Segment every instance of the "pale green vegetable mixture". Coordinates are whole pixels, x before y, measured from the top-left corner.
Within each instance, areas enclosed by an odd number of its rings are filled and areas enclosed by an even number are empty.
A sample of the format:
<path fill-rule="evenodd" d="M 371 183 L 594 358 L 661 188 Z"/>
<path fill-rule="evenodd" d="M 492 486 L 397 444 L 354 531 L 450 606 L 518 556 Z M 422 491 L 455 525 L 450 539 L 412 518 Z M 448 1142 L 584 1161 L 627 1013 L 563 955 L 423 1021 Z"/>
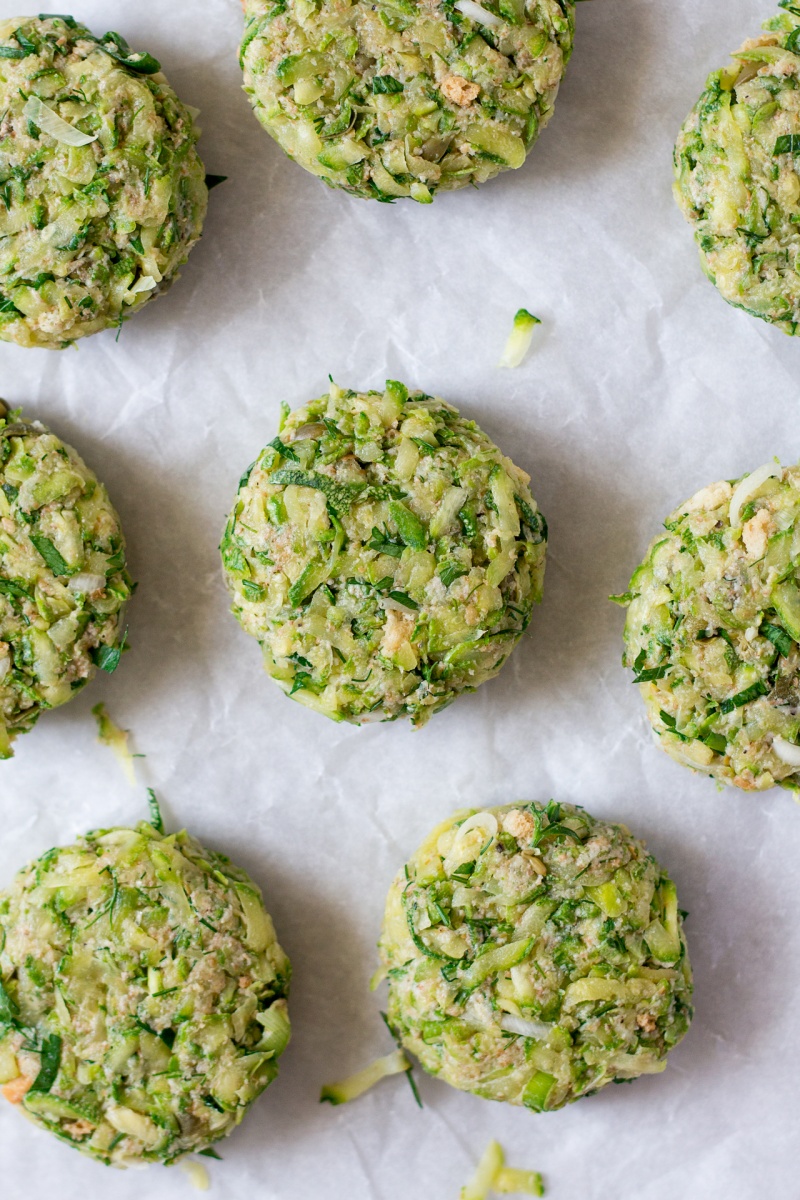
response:
<path fill-rule="evenodd" d="M 0 19 L 0 338 L 27 347 L 58 348 L 120 323 L 169 286 L 201 233 L 208 198 L 204 169 L 196 150 L 198 132 L 191 112 L 179 101 L 151 55 L 133 53 L 119 33 L 98 39 L 70 16 Z"/>
<path fill-rule="evenodd" d="M 407 716 L 418 726 L 462 693 L 472 691 L 499 671 L 527 626 L 542 593 L 547 528 L 528 487 L 529 477 L 504 456 L 477 426 L 441 400 L 389 380 L 384 392 L 355 393 L 338 387 L 288 416 L 282 429 L 244 476 L 222 543 L 222 558 L 237 620 L 262 644 L 266 669 L 289 696 L 334 719 L 354 722 Z"/>
<path fill-rule="evenodd" d="M 67 703 L 98 669 L 116 670 L 124 643 L 121 612 L 133 589 L 125 561 L 125 542 L 118 517 L 103 486 L 75 452 L 37 422 L 25 421 L 0 402 L 0 669 L 0 758 L 10 758 L 14 736 L 31 729 L 43 711 Z"/>
<path fill-rule="evenodd" d="M 451 190 L 492 178 L 504 169 L 519 167 L 552 114 L 557 92 L 572 50 L 574 31 L 574 0 L 384 0 L 332 0 L 247 0 L 245 30 L 241 53 L 246 88 L 259 121 L 289 156 L 330 185 L 359 196 L 387 201 L 403 196 L 428 204 L 438 190 Z"/>
<path fill-rule="evenodd" d="M 676 760 L 744 790 L 762 790 L 778 783 L 800 789 L 800 506 L 800 468 L 782 468 L 773 461 L 739 480 L 718 482 L 703 489 L 673 512 L 665 523 L 666 532 L 653 540 L 626 593 L 614 599 L 629 605 L 625 634 L 624 664 L 633 669 L 646 705 L 648 717 L 663 749 Z"/>
<path fill-rule="evenodd" d="M 388 897 L 380 950 L 389 983 L 388 1020 L 395 1034 L 426 1070 L 457 1088 L 538 1111 L 557 1109 L 610 1083 L 664 1070 L 668 1053 L 685 1035 L 691 1019 L 691 975 L 674 884 L 626 827 L 597 820 L 573 805 L 521 803 L 488 810 L 460 812 L 437 827 L 397 877 Z"/>
<path fill-rule="evenodd" d="M 165 837 L 156 805 L 152 824 L 92 832 L 72 846 L 52 850 L 20 873 L 8 891 L 0 894 L 0 1078 L 5 1096 L 42 1127 L 103 1163 L 122 1167 L 146 1161 L 171 1162 L 188 1152 L 201 1151 L 231 1132 L 275 1076 L 290 1033 L 286 999 L 290 969 L 256 885 L 224 856 L 206 850 L 185 832 Z"/>
<path fill-rule="evenodd" d="M 681 130 L 675 151 L 676 198 L 694 228 L 704 270 L 726 301 L 795 335 L 800 331 L 800 181 L 797 171 L 800 152 L 800 6 L 786 2 L 780 5 L 788 11 L 766 23 L 767 34 L 744 44 L 731 67 L 712 73 L 700 98 Z"/>

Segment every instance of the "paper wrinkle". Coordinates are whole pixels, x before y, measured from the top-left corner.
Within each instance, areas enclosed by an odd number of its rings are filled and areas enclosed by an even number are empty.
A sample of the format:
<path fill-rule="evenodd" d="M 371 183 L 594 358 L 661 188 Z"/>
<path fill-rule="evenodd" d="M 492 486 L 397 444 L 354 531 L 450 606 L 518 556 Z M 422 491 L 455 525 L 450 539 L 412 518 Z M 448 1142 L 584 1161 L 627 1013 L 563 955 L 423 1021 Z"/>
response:
<path fill-rule="evenodd" d="M 550 1195 L 622 1200 L 747 1200 L 795 1195 L 798 1051 L 792 1000 L 799 990 L 797 808 L 787 793 L 726 793 L 671 761 L 652 743 L 637 690 L 620 664 L 624 615 L 606 596 L 621 592 L 668 512 L 709 481 L 738 476 L 772 457 L 798 461 L 797 342 L 726 306 L 701 272 L 691 232 L 670 196 L 674 135 L 706 79 L 775 7 L 733 0 L 702 13 L 691 0 L 610 0 L 578 6 L 576 51 L 552 121 L 523 169 L 427 206 L 371 204 L 332 192 L 287 160 L 250 113 L 235 56 L 242 16 L 235 0 L 206 0 L 196 20 L 159 1 L 84 0 L 79 17 L 100 32 L 112 27 L 157 56 L 185 100 L 200 107 L 206 168 L 230 179 L 212 192 L 206 232 L 172 289 L 124 326 L 58 355 L 0 344 L 0 393 L 70 441 L 105 483 L 122 516 L 139 591 L 128 610 L 131 652 L 69 705 L 46 715 L 0 770 L 0 888 L 26 861 L 90 828 L 146 818 L 145 786 L 154 786 L 171 829 L 183 826 L 245 867 L 263 887 L 281 939 L 294 964 L 293 1035 L 276 1082 L 209 1167 L 213 1190 L 228 1200 L 407 1200 L 407 1196 L 456 1197 L 489 1139 L 498 1137 L 512 1163 L 544 1172 Z M 477 421 L 525 471 L 552 532 L 544 602 L 503 674 L 414 732 L 406 725 L 338 726 L 288 700 L 263 672 L 260 648 L 236 626 L 220 575 L 218 545 L 241 473 L 276 432 L 282 399 L 294 408 L 327 389 L 329 372 L 341 386 L 381 387 L 388 376 L 443 396 Z M 415 1070 L 426 1107 L 421 1113 L 401 1077 L 340 1110 L 318 1104 L 319 1088 L 392 1049 L 379 1015 L 387 992 L 369 993 L 386 889 L 433 825 L 457 808 L 554 797 L 627 824 L 671 871 L 679 889 L 696 976 L 697 1020 L 666 1071 L 543 1117 L 460 1094 Z M 104 1171 L 30 1126 L 0 1102 L 0 1157 L 7 1200 L 35 1194 L 139 1200 L 142 1177 Z M 100 702 L 135 741 L 139 790 L 132 791 L 96 733 L 91 707 Z M 543 319 L 523 367 L 502 372 L 494 366 L 519 306 Z M 150 1200 L 190 1193 L 182 1175 L 155 1168 L 145 1176 Z M 17 0 L 0 0 L 0 18 L 16 15 Z"/>

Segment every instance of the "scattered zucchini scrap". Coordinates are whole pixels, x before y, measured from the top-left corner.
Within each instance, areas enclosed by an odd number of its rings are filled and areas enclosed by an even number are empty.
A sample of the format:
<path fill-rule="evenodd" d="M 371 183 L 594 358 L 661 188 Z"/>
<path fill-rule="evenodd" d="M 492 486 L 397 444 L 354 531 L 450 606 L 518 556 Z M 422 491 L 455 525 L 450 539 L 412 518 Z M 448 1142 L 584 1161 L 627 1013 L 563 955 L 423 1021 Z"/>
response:
<path fill-rule="evenodd" d="M 521 365 L 530 348 L 535 327 L 541 324 L 540 320 L 525 309 L 519 309 L 514 317 L 513 328 L 508 339 L 498 366 L 506 368 L 515 368 Z"/>
<path fill-rule="evenodd" d="M 98 730 L 98 740 L 109 747 L 118 758 L 128 781 L 132 786 L 136 786 L 136 781 L 133 756 L 128 745 L 129 731 L 123 730 L 111 719 L 103 703 L 93 706 L 92 712 L 96 719 Z"/>
<path fill-rule="evenodd" d="M 339 1082 L 323 1086 L 320 1097 L 320 1102 L 327 1102 L 335 1106 L 355 1100 L 373 1087 L 383 1079 L 394 1075 L 411 1072 L 412 1065 L 400 1049 L 376 1060 L 360 1071 Z"/>
<path fill-rule="evenodd" d="M 493 1194 L 502 1195 L 506 1194 L 527 1195 L 542 1197 L 546 1194 L 541 1174 L 534 1171 L 506 1168 L 504 1151 L 497 1141 L 493 1139 L 487 1147 L 470 1182 L 461 1189 L 460 1200 L 487 1200 Z"/>

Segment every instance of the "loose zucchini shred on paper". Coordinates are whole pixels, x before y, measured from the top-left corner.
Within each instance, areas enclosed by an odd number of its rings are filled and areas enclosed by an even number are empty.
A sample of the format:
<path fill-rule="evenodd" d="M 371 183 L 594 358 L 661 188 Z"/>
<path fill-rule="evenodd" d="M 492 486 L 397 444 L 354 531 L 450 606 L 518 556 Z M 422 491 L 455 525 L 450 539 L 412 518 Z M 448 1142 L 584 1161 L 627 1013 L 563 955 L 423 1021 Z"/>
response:
<path fill-rule="evenodd" d="M 210 1189 L 211 1182 L 208 1170 L 204 1165 L 190 1159 L 184 1159 L 178 1163 L 187 1176 L 194 1189 L 198 1191 L 205 1192 Z"/>
<path fill-rule="evenodd" d="M 149 822 L 159 835 L 165 833 L 163 818 L 159 802 L 153 789 L 148 787 L 148 800 Z"/>
<path fill-rule="evenodd" d="M 92 712 L 96 719 L 98 732 L 98 740 L 109 747 L 117 757 L 128 781 L 133 786 L 137 785 L 134 766 L 134 757 L 130 750 L 128 742 L 130 736 L 129 731 L 121 729 L 113 720 L 108 713 L 104 704 L 100 703 L 93 707 Z"/>
<path fill-rule="evenodd" d="M 505 368 L 515 368 L 520 366 L 525 358 L 530 348 L 535 327 L 541 324 L 540 320 L 525 309 L 521 309 L 515 314 L 512 331 L 508 338 L 498 366 Z"/>
<path fill-rule="evenodd" d="M 497 1141 L 493 1139 L 487 1147 L 470 1182 L 461 1189 L 460 1200 L 488 1200 L 492 1194 L 512 1194 L 542 1197 L 545 1193 L 542 1177 L 539 1172 L 506 1168 L 504 1150 Z"/>
<path fill-rule="evenodd" d="M 538 1197 L 542 1197 L 546 1194 L 541 1173 L 534 1171 L 511 1168 L 502 1168 L 496 1175 L 493 1185 L 493 1190 L 498 1194 L 530 1195 Z"/>
<path fill-rule="evenodd" d="M 403 1052 L 398 1049 L 387 1055 L 376 1060 L 360 1071 L 337 1083 L 322 1086 L 320 1102 L 327 1102 L 335 1106 L 355 1100 L 385 1078 L 411 1071 L 412 1065 Z"/>
<path fill-rule="evenodd" d="M 461 1189 L 460 1200 L 488 1200 L 489 1196 L 498 1173 L 504 1165 L 504 1155 L 501 1145 L 494 1139 L 488 1145 L 478 1164 L 471 1180 Z"/>

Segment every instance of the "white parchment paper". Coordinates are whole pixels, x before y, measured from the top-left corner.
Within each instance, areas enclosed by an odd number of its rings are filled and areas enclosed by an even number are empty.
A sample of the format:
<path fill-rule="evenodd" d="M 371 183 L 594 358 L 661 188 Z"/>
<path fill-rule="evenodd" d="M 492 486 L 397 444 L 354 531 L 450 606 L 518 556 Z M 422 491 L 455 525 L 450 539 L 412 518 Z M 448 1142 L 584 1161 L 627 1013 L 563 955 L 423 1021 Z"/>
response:
<path fill-rule="evenodd" d="M 0 392 L 73 442 L 105 480 L 122 515 L 140 590 L 129 610 L 132 648 L 120 667 L 18 741 L 16 759 L 0 766 L 0 887 L 25 861 L 89 828 L 142 818 L 145 783 L 156 787 L 168 818 L 240 861 L 261 882 L 294 968 L 293 1037 L 278 1079 L 211 1166 L 213 1194 L 227 1200 L 455 1200 L 487 1140 L 499 1137 L 513 1165 L 541 1169 L 553 1200 L 796 1200 L 797 1185 L 800 813 L 787 793 L 721 793 L 652 746 L 636 690 L 620 666 L 622 615 L 605 597 L 622 588 L 667 511 L 706 482 L 750 470 L 775 454 L 790 463 L 800 457 L 800 343 L 726 306 L 701 274 L 692 239 L 670 196 L 672 140 L 707 76 L 773 10 L 768 0 L 599 0 L 579 5 L 577 49 L 553 120 L 527 166 L 475 191 L 439 197 L 432 207 L 367 203 L 332 192 L 289 162 L 259 128 L 241 91 L 236 52 L 242 17 L 236 0 L 84 0 L 77 14 L 100 34 L 110 27 L 159 57 L 181 96 L 202 109 L 204 161 L 231 181 L 214 192 L 205 236 L 173 291 L 124 328 L 59 354 L 0 345 Z M 228 616 L 216 545 L 241 472 L 275 432 L 280 400 L 295 405 L 325 390 L 328 372 L 343 385 L 372 388 L 391 376 L 451 399 L 527 469 L 552 531 L 545 604 L 504 674 L 415 733 L 401 725 L 343 728 L 288 702 L 262 673 L 258 649 Z M 669 867 L 679 885 L 696 975 L 696 1021 L 665 1072 L 543 1117 L 476 1099 L 421 1076 L 422 1112 L 402 1078 L 387 1082 L 356 1104 L 335 1110 L 318 1104 L 319 1088 L 391 1049 L 369 981 L 385 892 L 395 871 L 431 827 L 455 807 L 555 796 L 628 823 Z M 0 1104 L 0 1196 L 169 1200 L 193 1193 L 181 1171 L 109 1172 L 44 1135 Z M 90 707 L 102 698 L 145 755 L 136 792 L 96 737 Z M 531 357 L 518 372 L 494 367 L 515 310 L 524 304 L 543 319 Z M 15 15 L 15 0 L 0 0 L 0 17 Z"/>

